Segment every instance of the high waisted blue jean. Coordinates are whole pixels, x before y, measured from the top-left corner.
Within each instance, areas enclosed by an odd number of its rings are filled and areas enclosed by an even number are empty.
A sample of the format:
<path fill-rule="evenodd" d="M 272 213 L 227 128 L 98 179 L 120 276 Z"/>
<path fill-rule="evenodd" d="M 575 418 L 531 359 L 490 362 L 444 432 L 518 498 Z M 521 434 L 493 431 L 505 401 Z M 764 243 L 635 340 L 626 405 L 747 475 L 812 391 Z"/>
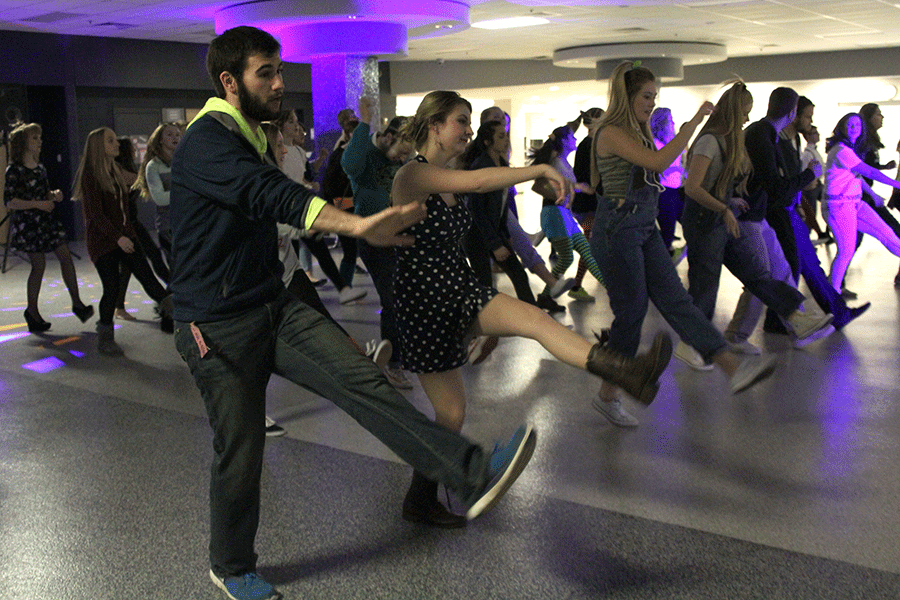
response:
<path fill-rule="evenodd" d="M 485 484 L 488 454 L 458 434 L 441 427 L 422 414 L 391 386 L 374 363 L 362 355 L 333 323 L 286 292 L 277 299 L 227 320 L 196 324 L 209 351 L 203 358 L 188 323 L 176 323 L 175 340 L 177 349 L 189 367 L 203 398 L 213 433 L 213 458 L 210 483 L 210 558 L 212 570 L 219 576 L 237 575 L 256 570 L 254 541 L 259 521 L 261 476 L 265 435 L 265 396 L 267 383 L 273 372 L 334 402 L 403 459 L 431 480 L 442 481 L 469 504 Z"/>
<path fill-rule="evenodd" d="M 725 339 L 700 312 L 683 286 L 656 225 L 658 190 L 651 185 L 644 183 L 645 177 L 634 173 L 633 165 L 626 196 L 622 202 L 602 197 L 598 198 L 598 209 L 590 242 L 592 251 L 604 276 L 614 319 L 611 327 L 609 344 L 611 348 L 627 356 L 634 356 L 638 350 L 641 330 L 648 307 L 648 301 L 652 301 L 662 315 L 684 341 L 695 348 L 705 359 L 709 359 L 727 345 Z M 638 189 L 633 189 L 634 181 L 644 184 Z"/>
<path fill-rule="evenodd" d="M 735 238 L 728 233 L 722 215 L 705 208 L 689 197 L 686 201 L 682 224 L 687 248 L 689 293 L 700 310 L 711 321 L 714 314 L 722 266 L 726 267 L 748 290 L 781 317 L 786 318 L 801 306 L 804 296 L 794 287 L 773 278 L 768 268 L 766 257 L 759 256 L 757 244 L 745 234 Z"/>

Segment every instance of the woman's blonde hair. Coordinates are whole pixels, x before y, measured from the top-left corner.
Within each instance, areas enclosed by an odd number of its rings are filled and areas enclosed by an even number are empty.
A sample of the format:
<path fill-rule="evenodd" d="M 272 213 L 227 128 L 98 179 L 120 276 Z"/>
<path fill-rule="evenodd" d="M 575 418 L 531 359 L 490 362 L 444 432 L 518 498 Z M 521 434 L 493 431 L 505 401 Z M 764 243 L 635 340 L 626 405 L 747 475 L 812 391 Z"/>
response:
<path fill-rule="evenodd" d="M 652 145 L 653 136 L 647 123 L 639 123 L 631 105 L 634 99 L 646 83 L 655 81 L 655 77 L 650 70 L 634 62 L 627 61 L 620 64 L 612 73 L 609 83 L 609 101 L 607 110 L 601 118 L 600 126 L 612 125 L 620 127 L 628 134 L 643 142 Z"/>
<path fill-rule="evenodd" d="M 754 100 L 742 79 L 732 79 L 723 84 L 731 86 L 719 99 L 712 114 L 698 134 L 697 139 L 706 133 L 713 134 L 723 142 L 722 170 L 711 191 L 712 195 L 723 201 L 727 201 L 726 195 L 730 186 L 734 184 L 734 192 L 741 194 L 746 193 L 746 183 L 752 171 L 752 164 L 745 148 L 743 125 L 744 108 Z M 693 152 L 693 145 L 688 154 L 689 162 Z"/>
<path fill-rule="evenodd" d="M 412 142 L 417 150 L 423 147 L 427 141 L 430 126 L 435 123 L 444 123 L 451 112 L 458 106 L 466 106 L 471 113 L 472 105 L 458 93 L 454 91 L 432 91 L 424 97 L 417 110 L 415 116 L 409 118 L 401 128 L 399 132 L 401 138 Z"/>
<path fill-rule="evenodd" d="M 655 81 L 655 77 L 649 69 L 640 66 L 639 62 L 625 61 L 615 68 L 609 79 L 608 108 L 600 118 L 595 130 L 610 125 L 619 127 L 627 134 L 649 147 L 653 148 L 653 136 L 647 123 L 639 123 L 632 107 L 633 100 L 646 83 Z M 595 158 L 591 163 L 591 185 L 597 187 L 600 183 L 600 177 Z M 593 134 L 591 146 L 591 156 L 596 157 L 598 136 Z"/>
<path fill-rule="evenodd" d="M 164 122 L 157 126 L 148 139 L 146 151 L 140 166 L 137 179 L 131 189 L 138 190 L 143 198 L 150 199 L 150 194 L 149 187 L 146 178 L 146 169 L 147 165 L 152 159 L 157 157 L 168 165 L 171 161 L 171 157 L 167 161 L 162 155 L 162 134 L 167 127 L 173 127 L 181 131 L 180 127 L 177 123 L 171 122 Z"/>
<path fill-rule="evenodd" d="M 11 163 L 22 163 L 30 135 L 35 131 L 39 134 L 43 132 L 41 126 L 35 123 L 29 123 L 27 124 L 22 124 L 14 128 L 10 134 L 9 139 L 9 151 L 10 155 L 9 159 Z"/>
<path fill-rule="evenodd" d="M 106 154 L 103 137 L 107 131 L 112 132 L 111 128 L 101 127 L 90 132 L 85 143 L 84 151 L 81 157 L 73 188 L 73 200 L 83 199 L 83 181 L 86 176 L 95 180 L 101 189 L 114 194 L 118 193 L 117 188 L 123 192 L 128 189 L 123 177 L 122 171 L 118 163 Z"/>

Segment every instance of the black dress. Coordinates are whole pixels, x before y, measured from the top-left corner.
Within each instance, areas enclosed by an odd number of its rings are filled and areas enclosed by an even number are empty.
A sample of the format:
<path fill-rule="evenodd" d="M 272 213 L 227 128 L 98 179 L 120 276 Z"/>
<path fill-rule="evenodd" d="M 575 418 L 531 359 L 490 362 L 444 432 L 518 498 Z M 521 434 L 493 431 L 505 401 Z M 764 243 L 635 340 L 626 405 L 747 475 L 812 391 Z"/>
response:
<path fill-rule="evenodd" d="M 53 252 L 60 246 L 67 242 L 65 227 L 54 213 L 36 209 L 10 211 L 10 244 L 13 249 L 28 253 L 42 253 Z M 49 189 L 49 183 L 46 171 L 42 164 L 32 170 L 19 163 L 11 163 L 6 170 L 4 197 L 6 203 L 15 198 L 31 201 L 36 200 L 47 200 Z"/>
<path fill-rule="evenodd" d="M 499 291 L 479 284 L 462 251 L 461 240 L 472 224 L 471 216 L 465 204 L 458 199 L 454 206 L 449 206 L 439 194 L 433 194 L 426 199 L 427 218 L 403 232 L 415 236 L 415 246 L 398 248 L 398 263 L 395 281 L 395 305 L 405 368 L 416 373 L 442 372 L 457 368 L 467 362 L 466 336 L 478 314 Z M 417 157 L 423 163 L 425 158 Z"/>

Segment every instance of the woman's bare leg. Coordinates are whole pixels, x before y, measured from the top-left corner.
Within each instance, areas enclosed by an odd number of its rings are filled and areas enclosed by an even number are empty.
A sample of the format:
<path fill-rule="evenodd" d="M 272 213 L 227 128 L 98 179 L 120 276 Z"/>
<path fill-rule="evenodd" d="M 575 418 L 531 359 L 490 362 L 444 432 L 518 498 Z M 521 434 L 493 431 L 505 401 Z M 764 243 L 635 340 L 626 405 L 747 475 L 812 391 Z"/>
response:
<path fill-rule="evenodd" d="M 581 369 L 586 369 L 587 359 L 593 344 L 576 333 L 557 322 L 541 309 L 501 293 L 494 297 L 481 311 L 476 322 L 476 331 L 477 335 L 502 336 L 516 336 L 535 340 L 556 358 L 562 362 Z"/>
<path fill-rule="evenodd" d="M 458 432 L 462 429 L 465 416 L 465 408 L 466 404 L 465 391 L 460 369 L 456 368 L 448 371 L 416 374 L 435 411 L 435 422 L 453 431 Z"/>

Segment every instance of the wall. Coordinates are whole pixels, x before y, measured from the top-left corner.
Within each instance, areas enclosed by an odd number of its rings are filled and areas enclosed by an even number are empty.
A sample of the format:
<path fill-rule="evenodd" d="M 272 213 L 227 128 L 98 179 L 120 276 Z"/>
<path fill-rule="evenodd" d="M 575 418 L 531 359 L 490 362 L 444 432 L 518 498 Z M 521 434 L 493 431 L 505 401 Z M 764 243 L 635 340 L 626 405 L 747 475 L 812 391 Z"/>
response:
<path fill-rule="evenodd" d="M 205 67 L 207 45 L 2 31 L 0 35 L 0 88 L 15 88 L 24 86 L 27 106 L 22 106 L 26 120 L 53 124 L 44 134 L 45 144 L 42 159 L 51 172 L 51 183 L 68 192 L 87 134 L 93 129 L 103 126 L 118 128 L 120 124 L 129 131 L 116 131 L 121 135 L 148 135 L 162 117 L 163 108 L 200 108 L 213 91 Z M 310 67 L 304 64 L 285 64 L 284 76 L 286 85 L 285 106 L 302 109 L 307 121 L 307 128 L 311 127 L 312 105 Z M 76 238 L 84 237 L 80 207 L 66 203 L 61 209 L 70 235 Z"/>

